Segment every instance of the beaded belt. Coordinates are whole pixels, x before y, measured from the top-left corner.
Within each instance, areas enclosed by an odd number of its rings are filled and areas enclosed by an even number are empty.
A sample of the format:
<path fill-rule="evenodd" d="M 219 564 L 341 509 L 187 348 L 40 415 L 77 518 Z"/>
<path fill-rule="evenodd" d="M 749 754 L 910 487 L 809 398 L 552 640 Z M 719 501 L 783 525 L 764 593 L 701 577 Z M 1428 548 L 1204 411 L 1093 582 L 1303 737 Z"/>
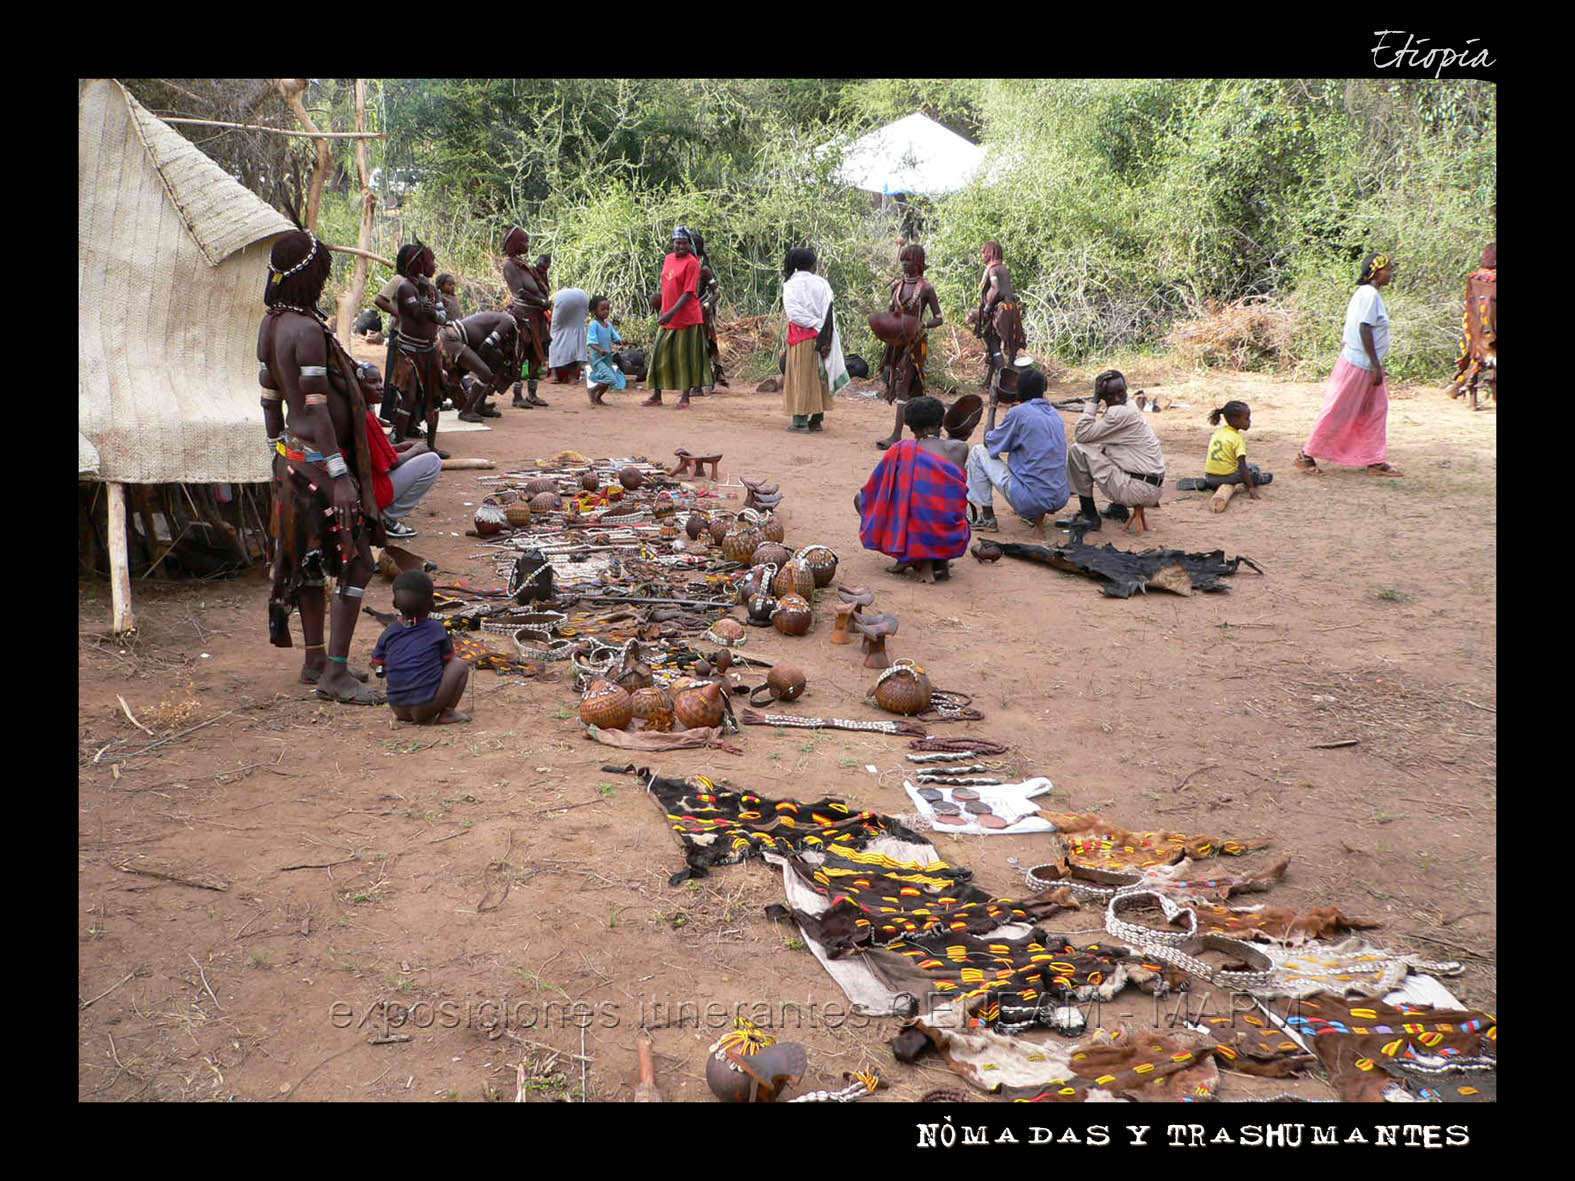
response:
<path fill-rule="evenodd" d="M 1156 946 L 1178 947 L 1197 936 L 1197 915 L 1192 908 L 1180 906 L 1162 893 L 1151 890 L 1133 890 L 1115 894 L 1110 899 L 1106 909 L 1105 924 L 1107 932 L 1116 938 L 1146 948 Z M 1157 929 L 1129 922 L 1121 918 L 1119 912 L 1130 909 L 1133 903 L 1151 899 L 1157 901 L 1168 922 L 1184 915 L 1187 922 L 1187 931 L 1180 932 Z"/>
<path fill-rule="evenodd" d="M 1241 940 L 1210 934 L 1197 938 L 1197 916 L 1193 909 L 1177 905 L 1162 893 L 1150 890 L 1130 890 L 1116 893 L 1107 904 L 1105 926 L 1108 933 L 1129 944 L 1144 957 L 1157 959 L 1180 968 L 1225 990 L 1243 992 L 1266 991 L 1273 985 L 1273 961 L 1264 952 Z M 1133 903 L 1150 899 L 1157 901 L 1168 922 L 1185 914 L 1189 929 L 1184 932 L 1167 931 L 1139 925 L 1122 919 L 1118 912 L 1129 909 Z M 1180 949 L 1195 940 L 1194 946 L 1229 953 L 1253 966 L 1244 972 L 1218 969 Z"/>
<path fill-rule="evenodd" d="M 436 346 L 436 339 L 424 340 L 408 336 L 396 330 L 395 337 L 396 346 L 405 353 L 417 354 L 431 352 Z"/>
<path fill-rule="evenodd" d="M 326 457 L 317 451 L 309 450 L 300 450 L 288 447 L 284 439 L 275 444 L 276 452 L 288 460 L 295 462 L 310 462 L 322 464 L 326 462 Z M 294 439 L 288 442 L 296 442 Z"/>

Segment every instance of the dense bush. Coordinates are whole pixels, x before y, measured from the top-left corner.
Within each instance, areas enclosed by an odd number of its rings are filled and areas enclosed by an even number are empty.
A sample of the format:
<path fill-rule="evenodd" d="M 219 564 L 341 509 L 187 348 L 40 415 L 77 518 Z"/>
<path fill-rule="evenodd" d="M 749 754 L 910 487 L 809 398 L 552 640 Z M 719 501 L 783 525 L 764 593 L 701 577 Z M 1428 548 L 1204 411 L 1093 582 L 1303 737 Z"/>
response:
<path fill-rule="evenodd" d="M 1496 192 L 1496 105 L 1492 86 L 1480 82 L 1318 81 L 1018 81 L 983 83 L 979 94 L 987 146 L 997 147 L 996 166 L 987 177 L 938 205 L 931 238 L 932 273 L 949 307 L 972 302 L 979 242 L 1001 240 L 1025 303 L 1030 344 L 1074 362 L 1159 341 L 1175 322 L 1205 315 L 1207 306 L 1255 295 L 1289 303 L 1284 314 L 1300 325 L 1289 356 L 1262 358 L 1268 365 L 1305 356 L 1314 366 L 1330 364 L 1362 256 L 1373 249 L 1394 253 L 1399 276 L 1386 293 L 1395 327 L 1390 366 L 1399 377 L 1430 378 L 1452 369 L 1464 277 L 1493 233 Z"/>
<path fill-rule="evenodd" d="M 1496 197 L 1496 93 L 1488 82 L 1417 80 L 1162 80 L 448 79 L 374 82 L 372 124 L 389 128 L 390 140 L 374 144 L 373 165 L 420 182 L 401 201 L 388 190 L 372 248 L 388 257 L 414 232 L 437 249 L 440 268 L 460 274 L 467 312 L 502 298 L 499 241 L 511 223 L 532 232 L 532 254 L 554 254 L 553 282 L 608 293 L 627 330 L 649 333 L 655 320 L 646 305 L 674 224 L 703 231 L 723 284 L 723 306 L 747 316 L 780 310 L 780 266 L 787 247 L 808 241 L 837 292 L 847 347 L 870 354 L 863 315 L 881 305 L 895 268 L 893 211 L 833 181 L 837 141 L 918 109 L 984 142 L 989 167 L 964 191 L 917 204 L 933 280 L 950 324 L 976 304 L 982 242 L 1002 241 L 1024 306 L 1032 353 L 1078 364 L 1162 345 L 1168 338 L 1225 342 L 1192 351 L 1201 364 L 1240 357 L 1265 367 L 1330 364 L 1362 255 L 1381 248 L 1398 259 L 1398 278 L 1385 294 L 1395 325 L 1391 369 L 1402 378 L 1436 378 L 1453 367 L 1464 278 L 1493 234 Z M 319 226 L 330 241 L 354 242 L 358 225 L 348 143 L 340 143 Z M 336 126 L 347 126 L 345 80 L 315 83 L 308 104 Z M 256 165 L 277 189 L 277 162 Z M 351 265 L 341 258 L 333 295 Z M 374 266 L 369 291 L 388 276 Z"/>

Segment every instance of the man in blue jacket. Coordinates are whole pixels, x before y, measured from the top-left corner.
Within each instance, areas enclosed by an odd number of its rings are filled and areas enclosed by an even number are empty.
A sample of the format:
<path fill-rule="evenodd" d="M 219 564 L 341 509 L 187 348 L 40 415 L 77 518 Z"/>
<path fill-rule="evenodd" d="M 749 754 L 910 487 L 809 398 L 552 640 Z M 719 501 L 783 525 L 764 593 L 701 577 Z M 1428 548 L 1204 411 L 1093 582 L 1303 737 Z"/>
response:
<path fill-rule="evenodd" d="M 993 510 L 993 491 L 999 491 L 1018 515 L 1030 523 L 1063 507 L 1069 500 L 1066 435 L 1058 413 L 1043 397 L 1047 381 L 1040 371 L 1029 368 L 1019 379 L 1015 403 L 1000 426 L 987 432 L 984 443 L 972 446 L 967 461 L 968 501 L 978 515 L 972 528 L 981 531 L 997 531 L 999 526 Z M 1002 390 L 1003 400 L 1011 395 Z M 1009 461 L 999 457 L 1007 453 Z"/>

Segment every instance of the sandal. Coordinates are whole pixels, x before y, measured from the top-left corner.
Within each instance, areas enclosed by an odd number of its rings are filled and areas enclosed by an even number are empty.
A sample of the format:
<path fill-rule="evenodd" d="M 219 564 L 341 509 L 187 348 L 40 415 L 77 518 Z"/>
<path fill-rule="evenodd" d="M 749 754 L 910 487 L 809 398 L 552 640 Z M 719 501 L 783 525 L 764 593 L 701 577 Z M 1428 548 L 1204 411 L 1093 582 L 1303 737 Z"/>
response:
<path fill-rule="evenodd" d="M 341 704 L 375 706 L 386 704 L 386 697 L 384 693 L 365 685 L 359 685 L 355 691 L 343 696 L 333 693 L 319 686 L 314 692 L 316 698 Z"/>
<path fill-rule="evenodd" d="M 303 668 L 300 679 L 300 683 L 305 684 L 316 685 L 320 679 L 322 668 Z M 364 684 L 369 681 L 370 674 L 365 670 L 347 666 L 347 671 L 358 681 Z"/>
<path fill-rule="evenodd" d="M 1387 463 L 1369 465 L 1366 470 L 1369 474 L 1374 475 L 1395 478 L 1403 477 L 1404 473 L 1397 469 Z"/>
<path fill-rule="evenodd" d="M 1322 471 L 1318 466 L 1315 459 L 1299 451 L 1293 465 L 1296 469 L 1307 474 L 1322 475 Z"/>

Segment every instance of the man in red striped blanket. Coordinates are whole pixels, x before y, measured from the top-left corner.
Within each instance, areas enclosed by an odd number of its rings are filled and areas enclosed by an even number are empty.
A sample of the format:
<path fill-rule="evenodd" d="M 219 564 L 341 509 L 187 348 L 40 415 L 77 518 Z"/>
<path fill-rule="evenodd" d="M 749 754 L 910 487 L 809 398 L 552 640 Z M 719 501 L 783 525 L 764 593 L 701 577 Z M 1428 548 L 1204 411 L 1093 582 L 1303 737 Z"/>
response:
<path fill-rule="evenodd" d="M 966 442 L 940 438 L 945 407 L 938 398 L 923 396 L 908 401 L 903 420 L 916 437 L 893 444 L 854 501 L 861 516 L 860 538 L 863 546 L 897 559 L 887 572 L 916 571 L 925 583 L 949 579 L 949 561 L 966 553 L 971 534 L 967 519 Z"/>

